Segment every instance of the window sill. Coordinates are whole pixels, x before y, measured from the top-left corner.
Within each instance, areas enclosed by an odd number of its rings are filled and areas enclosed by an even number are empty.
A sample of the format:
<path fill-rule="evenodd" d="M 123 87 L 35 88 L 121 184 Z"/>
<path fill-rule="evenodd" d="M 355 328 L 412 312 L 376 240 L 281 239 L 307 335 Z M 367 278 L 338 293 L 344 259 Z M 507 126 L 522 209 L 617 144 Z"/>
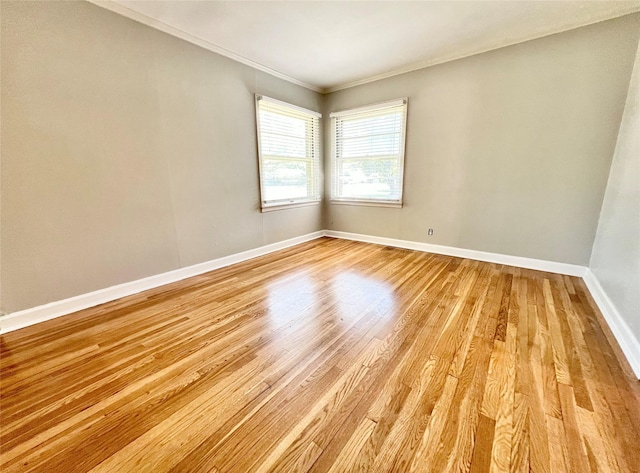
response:
<path fill-rule="evenodd" d="M 267 206 L 261 208 L 262 213 L 295 208 L 320 205 L 322 201 L 311 201 L 307 202 L 297 202 L 291 203 L 275 204 Z"/>
<path fill-rule="evenodd" d="M 403 206 L 402 202 L 386 202 L 382 201 L 360 200 L 343 200 L 333 199 L 329 201 L 331 204 L 344 205 L 367 206 L 377 207 L 396 208 L 402 208 Z"/>

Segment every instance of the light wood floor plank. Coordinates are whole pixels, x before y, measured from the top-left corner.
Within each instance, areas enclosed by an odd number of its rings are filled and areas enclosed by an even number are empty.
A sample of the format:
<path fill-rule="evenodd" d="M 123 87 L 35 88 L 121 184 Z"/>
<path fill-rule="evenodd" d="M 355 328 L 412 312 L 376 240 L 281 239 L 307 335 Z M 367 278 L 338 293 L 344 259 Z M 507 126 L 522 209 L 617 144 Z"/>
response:
<path fill-rule="evenodd" d="M 640 383 L 635 378 L 581 279 L 500 265 L 324 237 L 313 241 L 0 336 L 0 470 L 4 472 L 289 472 L 507 472 L 628 473 L 640 464 Z"/>

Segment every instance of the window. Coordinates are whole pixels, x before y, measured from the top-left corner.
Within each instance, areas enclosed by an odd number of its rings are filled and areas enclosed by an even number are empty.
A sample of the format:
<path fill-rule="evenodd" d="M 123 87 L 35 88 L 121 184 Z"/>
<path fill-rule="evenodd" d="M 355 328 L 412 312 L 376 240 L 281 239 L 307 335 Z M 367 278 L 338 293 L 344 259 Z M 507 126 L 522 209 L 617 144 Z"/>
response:
<path fill-rule="evenodd" d="M 320 114 L 273 99 L 256 95 L 257 126 L 261 197 L 261 206 L 263 211 L 284 206 L 301 205 L 320 201 Z"/>
<path fill-rule="evenodd" d="M 407 98 L 331 114 L 333 134 L 332 181 L 332 201 L 336 203 L 344 202 L 397 207 L 402 206 L 404 152 L 405 141 Z"/>

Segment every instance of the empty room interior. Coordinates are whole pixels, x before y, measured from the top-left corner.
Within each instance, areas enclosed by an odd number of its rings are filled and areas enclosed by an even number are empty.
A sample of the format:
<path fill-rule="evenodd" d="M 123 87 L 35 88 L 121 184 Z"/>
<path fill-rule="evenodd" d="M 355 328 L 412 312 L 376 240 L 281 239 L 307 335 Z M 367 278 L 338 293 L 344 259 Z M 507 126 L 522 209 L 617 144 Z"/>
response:
<path fill-rule="evenodd" d="M 126 0 L 52 1 L 1 0 L 0 75 L 1 103 L 0 260 L 0 471 L 4 472 L 227 472 L 377 472 L 638 473 L 640 462 L 640 1 L 148 1 Z"/>

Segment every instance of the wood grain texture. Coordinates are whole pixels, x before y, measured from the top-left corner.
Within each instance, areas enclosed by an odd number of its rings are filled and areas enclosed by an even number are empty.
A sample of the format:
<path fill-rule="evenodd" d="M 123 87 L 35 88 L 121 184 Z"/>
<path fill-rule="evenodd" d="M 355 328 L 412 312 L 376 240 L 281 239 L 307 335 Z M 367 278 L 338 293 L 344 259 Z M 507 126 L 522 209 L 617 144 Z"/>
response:
<path fill-rule="evenodd" d="M 1 339 L 1 432 L 0 469 L 4 472 L 370 472 L 523 472 L 629 473 L 640 464 L 640 389 L 581 279 L 571 277 L 363 243 L 324 238 L 4 335 Z"/>

